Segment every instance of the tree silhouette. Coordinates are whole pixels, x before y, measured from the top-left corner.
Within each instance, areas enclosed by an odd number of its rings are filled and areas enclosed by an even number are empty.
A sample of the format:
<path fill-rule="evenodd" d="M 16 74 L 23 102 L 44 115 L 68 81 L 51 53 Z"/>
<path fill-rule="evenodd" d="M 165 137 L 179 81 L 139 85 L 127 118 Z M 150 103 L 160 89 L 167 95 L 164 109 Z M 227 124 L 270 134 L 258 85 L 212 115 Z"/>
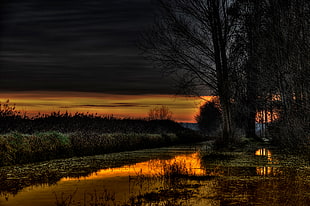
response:
<path fill-rule="evenodd" d="M 166 106 L 162 105 L 161 107 L 155 107 L 149 110 L 148 115 L 149 120 L 172 120 L 172 111 L 170 111 L 170 109 Z"/>
<path fill-rule="evenodd" d="M 200 109 L 199 113 L 195 118 L 201 131 L 202 131 L 209 134 L 213 134 L 220 128 L 221 120 L 221 111 L 220 111 L 218 103 L 217 103 L 213 100 L 214 101 L 209 101 L 200 107 Z"/>
<path fill-rule="evenodd" d="M 234 141 L 232 115 L 232 94 L 230 90 L 232 66 L 237 59 L 235 55 L 238 48 L 235 44 L 237 35 L 233 35 L 238 31 L 238 20 L 235 15 L 236 0 L 158 0 L 160 11 L 159 17 L 154 25 L 143 37 L 142 49 L 146 51 L 146 55 L 156 63 L 158 67 L 177 77 L 179 86 L 185 94 L 192 95 L 204 95 L 208 91 L 212 91 L 213 94 L 219 96 L 222 113 L 222 122 L 223 134 L 221 138 L 225 142 L 229 142 Z"/>
<path fill-rule="evenodd" d="M 310 124 L 310 94 L 310 68 L 310 1 L 304 0 L 264 0 L 260 1 L 252 0 L 157 0 L 160 7 L 157 19 L 154 24 L 143 37 L 142 48 L 155 65 L 173 76 L 178 80 L 178 85 L 183 94 L 200 96 L 207 95 L 214 95 L 219 97 L 221 113 L 222 135 L 217 142 L 228 143 L 236 142 L 238 138 L 234 136 L 234 127 L 241 127 L 248 138 L 256 138 L 255 129 L 258 114 L 264 114 L 260 122 L 267 123 L 272 137 L 280 142 L 294 145 L 296 141 L 304 145 L 310 144 Z"/>

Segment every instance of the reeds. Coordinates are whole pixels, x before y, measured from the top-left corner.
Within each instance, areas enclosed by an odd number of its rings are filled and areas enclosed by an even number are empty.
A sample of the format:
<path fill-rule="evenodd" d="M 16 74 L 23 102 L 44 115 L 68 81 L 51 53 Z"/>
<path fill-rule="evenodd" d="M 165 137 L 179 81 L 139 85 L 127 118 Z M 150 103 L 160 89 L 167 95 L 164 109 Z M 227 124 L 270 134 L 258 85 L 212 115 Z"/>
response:
<path fill-rule="evenodd" d="M 108 153 L 166 146 L 178 143 L 194 142 L 202 140 L 202 136 L 191 130 L 184 128 L 176 122 L 169 120 L 154 120 L 150 121 L 142 119 L 118 119 L 111 116 L 101 116 L 94 114 L 75 113 L 75 114 L 56 112 L 49 114 L 39 114 L 33 118 L 16 112 L 14 107 L 8 101 L 0 107 L 0 166 L 27 163 L 74 156 L 93 155 Z"/>
<path fill-rule="evenodd" d="M 14 132 L 13 133 L 2 135 L 0 135 L 0 166 L 6 165 L 19 164 L 31 162 L 47 160 L 64 157 L 70 153 L 70 141 L 67 135 L 56 132 L 36 133 L 31 135 Z"/>
<path fill-rule="evenodd" d="M 43 132 L 31 134 L 24 134 L 16 132 L 8 133 L 9 134 L 0 135 L 0 166 L 28 163 L 75 156 L 80 156 L 104 154 L 114 152 L 126 151 L 158 147 L 170 145 L 184 142 L 176 134 L 172 133 L 157 134 L 135 133 L 105 133 L 101 134 L 95 133 L 86 133 L 78 132 L 65 134 L 58 132 Z"/>
<path fill-rule="evenodd" d="M 71 145 L 73 151 L 76 156 L 80 156 L 94 154 L 99 154 L 115 152 L 124 151 L 136 150 L 141 149 L 158 147 L 178 142 L 178 139 L 176 135 L 171 133 L 167 134 L 156 134 L 134 133 L 128 133 L 130 134 L 122 133 L 115 133 L 95 134 L 97 133 L 90 134 L 74 133 L 70 135 Z"/>
<path fill-rule="evenodd" d="M 54 192 L 55 198 L 56 199 L 55 204 L 57 206 L 70 206 L 77 191 L 77 188 L 73 193 L 66 196 L 64 196 L 66 195 L 62 192 L 60 196 L 57 195 L 56 192 Z"/>
<path fill-rule="evenodd" d="M 3 134 L 15 131 L 17 132 L 31 134 L 38 132 L 55 131 L 65 133 L 77 132 L 77 131 L 86 133 L 90 132 L 103 133 L 167 133 L 173 133 L 186 130 L 176 122 L 169 120 L 153 120 L 149 121 L 144 119 L 136 119 L 126 118 L 128 119 L 115 118 L 112 116 L 100 116 L 95 114 L 83 113 L 77 113 L 73 114 L 69 113 L 54 112 L 50 114 L 38 114 L 37 116 L 31 117 L 25 115 L 21 115 L 17 112 L 13 111 L 9 112 L 6 110 L 0 111 L 0 134 Z"/>

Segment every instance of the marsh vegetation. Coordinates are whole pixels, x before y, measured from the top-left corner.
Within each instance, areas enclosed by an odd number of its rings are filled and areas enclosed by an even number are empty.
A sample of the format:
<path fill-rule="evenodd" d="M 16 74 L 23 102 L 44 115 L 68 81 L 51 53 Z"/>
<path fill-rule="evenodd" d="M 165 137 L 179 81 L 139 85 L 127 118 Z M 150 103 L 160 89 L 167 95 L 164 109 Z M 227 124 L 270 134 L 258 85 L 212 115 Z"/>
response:
<path fill-rule="evenodd" d="M 166 119 L 121 119 L 110 116 L 100 116 L 93 114 L 76 113 L 74 114 L 57 112 L 30 117 L 19 112 L 15 111 L 15 107 L 8 101 L 0 107 L 0 166 L 28 163 L 68 157 L 104 154 L 114 152 L 127 151 L 165 146 L 176 144 L 201 141 L 205 138 L 199 133 L 183 127 L 174 121 Z"/>
<path fill-rule="evenodd" d="M 67 206 L 88 205 L 204 205 L 256 205 L 260 204 L 275 205 L 306 205 L 310 200 L 310 163 L 305 156 L 288 155 L 283 153 L 275 148 L 263 148 L 258 145 L 253 145 L 244 150 L 240 148 L 234 151 L 216 151 L 206 150 L 206 143 L 179 146 L 94 156 L 59 160 L 22 166 L 13 166 L 0 169 L 2 174 L 8 173 L 12 174 L 1 180 L 1 205 L 13 205 L 22 200 L 25 205 L 39 205 L 56 206 L 63 205 Z M 17 191 L 13 189 L 22 183 L 23 178 L 28 185 L 38 185 L 29 187 L 24 186 Z M 23 173 L 23 177 L 14 177 L 19 173 Z M 28 183 L 37 176 L 36 182 Z M 32 200 L 35 195 L 37 200 Z M 31 176 L 31 170 L 35 170 Z"/>

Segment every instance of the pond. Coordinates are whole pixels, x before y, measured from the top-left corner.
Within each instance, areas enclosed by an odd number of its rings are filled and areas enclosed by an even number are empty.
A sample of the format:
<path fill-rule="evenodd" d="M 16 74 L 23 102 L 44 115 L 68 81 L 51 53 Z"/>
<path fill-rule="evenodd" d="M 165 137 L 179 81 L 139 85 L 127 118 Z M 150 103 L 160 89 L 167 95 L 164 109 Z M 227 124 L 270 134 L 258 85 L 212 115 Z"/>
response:
<path fill-rule="evenodd" d="M 45 206 L 70 205 L 75 206 L 96 205 L 213 205 L 307 205 L 310 200 L 310 163 L 299 157 L 282 154 L 275 150 L 264 148 L 254 148 L 232 152 L 211 152 L 206 149 L 206 143 L 199 144 L 169 147 L 86 157 L 57 160 L 35 164 L 11 167 L 1 168 L 0 205 L 7 206 L 17 205 L 32 206 Z"/>

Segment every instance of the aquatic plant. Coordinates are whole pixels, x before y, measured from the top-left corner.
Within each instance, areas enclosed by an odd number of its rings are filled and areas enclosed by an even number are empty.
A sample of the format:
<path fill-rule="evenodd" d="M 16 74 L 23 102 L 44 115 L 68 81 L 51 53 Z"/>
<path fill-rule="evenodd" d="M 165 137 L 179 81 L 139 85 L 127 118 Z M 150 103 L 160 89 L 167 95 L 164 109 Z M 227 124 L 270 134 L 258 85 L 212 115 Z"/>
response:
<path fill-rule="evenodd" d="M 115 200 L 115 192 L 110 191 L 104 188 L 102 192 L 98 192 L 95 190 L 91 193 L 87 193 L 88 197 L 89 195 L 89 200 L 86 199 L 85 194 L 84 197 L 84 205 L 97 206 L 101 206 L 116 205 Z"/>
<path fill-rule="evenodd" d="M 56 203 L 55 201 L 56 206 L 70 206 L 72 202 L 73 198 L 75 195 L 77 191 L 77 188 L 73 193 L 66 196 L 64 196 L 66 195 L 62 192 L 59 198 L 57 194 L 56 193 L 55 191 L 54 193 L 55 197 L 56 201 Z"/>

